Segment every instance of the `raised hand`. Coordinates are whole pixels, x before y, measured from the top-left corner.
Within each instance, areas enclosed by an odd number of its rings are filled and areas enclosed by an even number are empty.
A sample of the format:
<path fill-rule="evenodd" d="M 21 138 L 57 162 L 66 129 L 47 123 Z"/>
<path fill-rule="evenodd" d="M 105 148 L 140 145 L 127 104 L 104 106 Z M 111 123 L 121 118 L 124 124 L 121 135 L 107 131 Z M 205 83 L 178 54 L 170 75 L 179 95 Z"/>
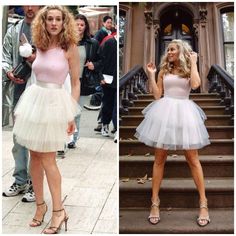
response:
<path fill-rule="evenodd" d="M 192 64 L 193 63 L 197 63 L 197 59 L 198 55 L 196 52 L 193 51 L 189 53 L 189 58 Z"/>
<path fill-rule="evenodd" d="M 155 74 L 157 70 L 155 64 L 151 62 L 150 61 L 147 65 L 147 70 L 150 74 L 151 73 Z"/>

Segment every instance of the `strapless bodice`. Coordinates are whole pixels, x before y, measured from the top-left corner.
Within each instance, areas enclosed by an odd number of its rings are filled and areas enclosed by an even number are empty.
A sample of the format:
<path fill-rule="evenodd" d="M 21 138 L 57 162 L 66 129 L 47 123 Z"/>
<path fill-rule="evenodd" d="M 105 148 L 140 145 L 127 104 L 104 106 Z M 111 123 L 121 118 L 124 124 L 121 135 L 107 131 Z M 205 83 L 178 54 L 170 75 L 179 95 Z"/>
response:
<path fill-rule="evenodd" d="M 168 75 L 164 75 L 163 80 L 164 92 L 164 96 L 168 97 L 181 98 L 188 98 L 190 93 L 191 88 L 190 83 L 190 79 L 185 78 L 181 78 L 180 76 L 172 74 L 166 74 Z"/>

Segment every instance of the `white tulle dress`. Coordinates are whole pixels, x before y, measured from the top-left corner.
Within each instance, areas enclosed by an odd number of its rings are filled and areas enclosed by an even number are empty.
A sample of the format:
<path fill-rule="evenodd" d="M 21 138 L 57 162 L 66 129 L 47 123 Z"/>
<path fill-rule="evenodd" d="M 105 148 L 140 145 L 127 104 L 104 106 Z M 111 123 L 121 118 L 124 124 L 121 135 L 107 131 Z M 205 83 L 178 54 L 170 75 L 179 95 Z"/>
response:
<path fill-rule="evenodd" d="M 54 48 L 44 52 L 37 49 L 37 55 L 32 67 L 32 69 L 36 77 L 36 83 L 30 86 L 25 90 L 16 106 L 14 113 L 15 117 L 15 122 L 13 132 L 15 134 L 17 142 L 30 150 L 41 152 L 54 152 L 60 150 L 64 150 L 64 146 L 67 140 L 68 136 L 67 134 L 68 122 L 73 121 L 75 116 L 80 112 L 77 102 L 72 97 L 64 88 L 63 85 L 69 71 L 68 61 L 65 57 L 64 49 L 59 48 Z"/>
<path fill-rule="evenodd" d="M 168 74 L 163 77 L 164 97 L 149 104 L 142 112 L 145 117 L 136 130 L 135 136 L 142 142 L 149 146 L 150 146 L 167 150 L 178 150 L 199 149 L 209 144 L 210 145 L 209 136 L 204 123 L 206 116 L 201 108 L 188 98 L 189 96 L 191 88 L 189 79 L 182 78 L 177 75 Z"/>

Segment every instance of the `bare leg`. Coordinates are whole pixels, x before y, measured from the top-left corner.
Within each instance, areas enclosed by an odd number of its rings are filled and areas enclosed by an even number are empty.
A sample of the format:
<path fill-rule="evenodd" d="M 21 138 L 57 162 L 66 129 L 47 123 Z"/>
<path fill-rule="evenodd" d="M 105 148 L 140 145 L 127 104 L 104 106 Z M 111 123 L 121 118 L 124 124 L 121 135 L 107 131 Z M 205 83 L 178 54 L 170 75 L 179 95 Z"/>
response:
<path fill-rule="evenodd" d="M 56 161 L 56 155 L 55 151 L 50 153 L 43 153 L 42 158 L 42 164 L 46 174 L 47 180 L 52 198 L 52 202 L 53 210 L 59 212 L 53 212 L 51 224 L 52 227 L 58 227 L 65 217 L 65 212 L 63 211 L 58 211 L 59 210 L 63 209 L 62 203 L 61 200 L 61 175 L 57 166 Z M 52 233 L 54 229 L 47 229 L 43 232 L 46 233 Z"/>
<path fill-rule="evenodd" d="M 202 167 L 198 157 L 198 151 L 196 150 L 186 150 L 185 153 L 186 159 L 191 170 L 194 181 L 199 193 L 200 198 L 200 202 L 206 202 L 207 200 L 206 196 L 205 191 L 204 177 Z M 207 217 L 208 215 L 208 210 L 205 208 L 201 208 L 200 211 L 199 216 Z"/>
<path fill-rule="evenodd" d="M 40 225 L 40 221 L 44 220 L 43 219 L 43 217 L 47 210 L 47 208 L 45 204 L 44 203 L 43 205 L 44 201 L 43 184 L 44 174 L 43 168 L 41 162 L 41 158 L 40 153 L 31 151 L 30 152 L 31 159 L 30 164 L 30 170 L 32 181 L 36 199 L 36 203 L 37 207 L 36 212 L 34 218 L 37 220 L 33 220 L 30 224 L 30 226 L 34 227 Z"/>
<path fill-rule="evenodd" d="M 161 184 L 163 178 L 165 162 L 167 157 L 167 151 L 162 149 L 155 149 L 155 159 L 153 167 L 152 187 L 152 201 L 153 203 L 158 205 L 158 201 L 159 197 L 158 197 Z M 159 208 L 154 206 L 151 209 L 150 215 L 155 216 L 159 216 Z M 155 223 L 157 219 L 153 218 L 151 219 L 153 224 L 154 223 Z"/>

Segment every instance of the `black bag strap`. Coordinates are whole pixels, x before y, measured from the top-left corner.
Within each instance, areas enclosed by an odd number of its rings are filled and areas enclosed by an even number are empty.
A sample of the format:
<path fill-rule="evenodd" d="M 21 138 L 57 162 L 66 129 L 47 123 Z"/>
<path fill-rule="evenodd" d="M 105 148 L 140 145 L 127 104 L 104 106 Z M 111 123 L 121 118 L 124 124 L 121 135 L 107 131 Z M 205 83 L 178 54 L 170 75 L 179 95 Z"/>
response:
<path fill-rule="evenodd" d="M 93 50 L 92 52 L 93 47 L 92 46 L 92 42 L 88 42 L 90 43 L 87 43 L 89 47 L 88 51 L 89 53 L 87 59 L 87 60 L 91 61 L 92 57 L 92 54 Z"/>

